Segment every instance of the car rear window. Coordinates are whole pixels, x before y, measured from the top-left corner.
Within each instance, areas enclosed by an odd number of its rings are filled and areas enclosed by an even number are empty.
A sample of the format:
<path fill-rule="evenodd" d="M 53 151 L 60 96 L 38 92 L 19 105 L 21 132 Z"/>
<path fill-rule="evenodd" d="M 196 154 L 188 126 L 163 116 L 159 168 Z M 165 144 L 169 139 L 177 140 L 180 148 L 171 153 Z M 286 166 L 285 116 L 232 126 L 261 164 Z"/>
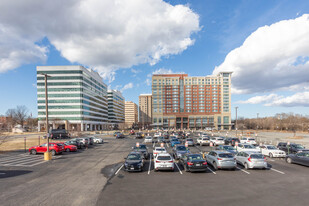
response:
<path fill-rule="evenodd" d="M 141 145 L 138 147 L 135 146 L 134 149 L 146 149 L 146 146 L 145 145 Z"/>
<path fill-rule="evenodd" d="M 195 155 L 193 156 L 189 156 L 189 159 L 190 161 L 195 160 L 203 160 L 203 158 L 199 155 Z"/>
<path fill-rule="evenodd" d="M 203 138 L 203 140 L 209 140 L 209 138 Z"/>
<path fill-rule="evenodd" d="M 158 155 L 157 160 L 171 160 L 171 157 L 169 156 L 159 156 Z"/>
<path fill-rule="evenodd" d="M 57 145 L 59 146 L 63 146 L 63 144 L 58 143 Z"/>
<path fill-rule="evenodd" d="M 163 148 L 158 148 L 155 150 L 160 151 L 165 151 L 165 149 Z"/>
<path fill-rule="evenodd" d="M 217 138 L 217 140 L 221 140 L 220 141 L 225 139 L 221 138 Z"/>
<path fill-rule="evenodd" d="M 254 146 L 250 145 L 244 145 L 244 148 L 256 148 Z"/>
<path fill-rule="evenodd" d="M 217 155 L 222 158 L 233 158 L 233 155 L 229 153 L 225 153 Z"/>
<path fill-rule="evenodd" d="M 187 150 L 186 149 L 186 147 L 184 146 L 179 146 L 181 147 L 177 147 L 176 150 L 183 151 Z"/>
<path fill-rule="evenodd" d="M 128 155 L 127 159 L 130 160 L 139 160 L 140 159 L 140 155 L 131 154 L 129 155 Z"/>
<path fill-rule="evenodd" d="M 193 139 L 187 139 L 187 141 L 193 141 Z"/>
<path fill-rule="evenodd" d="M 251 157 L 253 159 L 264 159 L 264 156 L 261 154 L 251 154 L 250 158 Z"/>
<path fill-rule="evenodd" d="M 256 140 L 254 138 L 250 138 L 247 140 L 254 141 Z"/>

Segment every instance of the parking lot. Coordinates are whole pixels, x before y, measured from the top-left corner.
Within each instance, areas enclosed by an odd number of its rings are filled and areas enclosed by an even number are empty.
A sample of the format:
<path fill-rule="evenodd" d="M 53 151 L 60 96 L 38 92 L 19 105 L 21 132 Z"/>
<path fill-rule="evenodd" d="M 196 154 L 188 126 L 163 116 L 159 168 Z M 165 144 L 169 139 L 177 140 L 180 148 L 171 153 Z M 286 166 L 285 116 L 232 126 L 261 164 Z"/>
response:
<path fill-rule="evenodd" d="M 144 168 L 142 172 L 128 172 L 124 171 L 122 166 L 115 172 L 115 176 L 110 180 L 100 196 L 97 205 L 105 204 L 110 205 L 204 205 L 212 204 L 225 205 L 307 205 L 306 195 L 309 194 L 309 178 L 308 167 L 292 164 L 287 164 L 283 158 L 267 158 L 268 168 L 265 170 L 257 169 L 245 170 L 243 166 L 237 165 L 236 171 L 226 170 L 219 170 L 215 171 L 213 167 L 209 165 L 207 172 L 185 172 L 183 167 L 175 160 L 175 168 L 173 172 L 167 171 L 162 171 L 154 172 L 154 166 L 153 159 L 148 159 L 145 163 Z M 209 152 L 213 149 L 208 146 L 194 146 L 190 148 L 191 153 Z M 149 152 L 151 153 L 154 145 L 148 143 Z M 170 154 L 172 151 L 169 145 L 164 144 Z"/>
<path fill-rule="evenodd" d="M 42 155 L 31 155 L 21 152 L 8 153 L 0 155 L 0 197 L 1 205 L 208 205 L 212 204 L 223 205 L 307 205 L 306 196 L 309 192 L 309 178 L 308 167 L 286 163 L 284 159 L 278 158 L 267 158 L 268 168 L 264 170 L 258 169 L 245 170 L 243 166 L 238 165 L 236 170 L 216 170 L 209 164 L 206 172 L 186 172 L 176 159 L 174 172 L 164 171 L 155 172 L 152 158 L 146 160 L 142 172 L 126 172 L 123 168 L 124 159 L 132 149 L 136 142 L 142 143 L 144 139 L 135 139 L 131 135 L 121 140 L 111 136 L 101 136 L 105 143 L 92 146 L 88 150 L 84 149 L 69 153 L 65 152 L 61 155 L 54 156 L 52 161 L 45 162 Z M 207 146 L 195 146 L 189 147 L 191 153 L 202 153 L 210 151 L 214 148 Z M 150 155 L 154 146 L 159 146 L 159 144 L 147 144 Z M 164 144 L 170 154 L 172 150 L 169 144 Z M 198 136 L 193 136 L 195 143 Z"/>

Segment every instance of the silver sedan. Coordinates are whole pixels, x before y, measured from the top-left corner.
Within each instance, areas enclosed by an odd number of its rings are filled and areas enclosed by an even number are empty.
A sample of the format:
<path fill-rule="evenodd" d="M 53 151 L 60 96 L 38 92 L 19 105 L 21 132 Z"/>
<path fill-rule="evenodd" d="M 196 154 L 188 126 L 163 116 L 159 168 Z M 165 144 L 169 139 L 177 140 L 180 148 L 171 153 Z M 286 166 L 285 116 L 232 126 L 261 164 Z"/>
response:
<path fill-rule="evenodd" d="M 237 163 L 238 163 L 244 166 L 246 170 L 249 169 L 258 168 L 262 169 L 266 169 L 268 167 L 267 164 L 267 163 L 263 155 L 260 153 L 245 151 L 244 151 L 237 153 L 235 156 Z"/>

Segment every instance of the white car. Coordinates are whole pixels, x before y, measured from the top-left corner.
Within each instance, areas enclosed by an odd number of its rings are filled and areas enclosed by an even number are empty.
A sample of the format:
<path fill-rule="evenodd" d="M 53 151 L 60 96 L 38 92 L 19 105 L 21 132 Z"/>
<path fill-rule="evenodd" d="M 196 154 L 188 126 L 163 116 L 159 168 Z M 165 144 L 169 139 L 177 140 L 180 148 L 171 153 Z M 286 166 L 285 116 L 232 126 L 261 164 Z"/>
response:
<path fill-rule="evenodd" d="M 224 145 L 225 141 L 224 143 L 224 138 L 220 137 L 211 137 L 210 140 L 210 142 L 214 143 L 213 144 L 213 146 L 222 145 Z"/>
<path fill-rule="evenodd" d="M 104 143 L 102 138 L 94 137 L 93 138 L 94 143 L 101 144 L 103 144 Z"/>
<path fill-rule="evenodd" d="M 153 140 L 151 136 L 146 136 L 144 142 L 145 143 L 153 143 Z"/>
<path fill-rule="evenodd" d="M 255 139 L 256 138 L 247 137 L 243 137 L 240 141 L 240 143 L 249 144 L 256 145 L 257 143 Z"/>
<path fill-rule="evenodd" d="M 197 140 L 197 144 L 199 144 L 201 146 L 205 145 L 209 145 L 210 143 L 210 138 L 208 137 L 199 137 Z"/>
<path fill-rule="evenodd" d="M 153 151 L 153 157 L 155 157 L 159 154 L 167 153 L 166 149 L 163 147 L 155 147 Z"/>
<path fill-rule="evenodd" d="M 170 154 L 166 153 L 159 153 L 154 159 L 154 171 L 163 170 L 174 170 L 174 160 Z"/>
<path fill-rule="evenodd" d="M 237 152 L 243 151 L 250 152 L 256 152 L 260 153 L 260 148 L 258 147 L 256 147 L 251 144 L 247 144 L 239 143 L 238 146 L 235 146 Z"/>
<path fill-rule="evenodd" d="M 208 137 L 210 136 L 206 133 L 202 133 L 201 136 L 204 137 Z"/>
<path fill-rule="evenodd" d="M 155 137 L 157 138 L 161 136 L 161 134 L 159 133 L 155 133 L 154 136 Z"/>
<path fill-rule="evenodd" d="M 272 158 L 275 157 L 286 157 L 286 153 L 283 151 L 272 145 L 262 145 L 264 146 L 260 146 L 261 153 L 266 156 L 268 156 Z"/>

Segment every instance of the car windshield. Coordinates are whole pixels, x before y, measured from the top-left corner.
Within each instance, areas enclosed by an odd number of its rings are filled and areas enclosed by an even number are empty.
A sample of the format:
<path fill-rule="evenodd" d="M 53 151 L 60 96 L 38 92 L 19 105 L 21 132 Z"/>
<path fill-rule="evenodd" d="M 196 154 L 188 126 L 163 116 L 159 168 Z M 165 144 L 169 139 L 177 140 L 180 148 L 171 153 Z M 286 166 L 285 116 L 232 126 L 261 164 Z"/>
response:
<path fill-rule="evenodd" d="M 252 154 L 250 157 L 253 159 L 264 159 L 264 156 L 261 154 Z"/>
<path fill-rule="evenodd" d="M 226 150 L 236 150 L 234 147 L 230 146 L 224 146 L 222 147 Z"/>
<path fill-rule="evenodd" d="M 176 150 L 181 151 L 186 151 L 186 147 L 184 146 L 180 146 L 179 148 L 178 146 Z"/>
<path fill-rule="evenodd" d="M 252 145 L 244 145 L 244 148 L 248 148 L 252 149 L 256 148 Z"/>
<path fill-rule="evenodd" d="M 127 160 L 140 160 L 140 155 L 134 154 L 130 154 L 129 156 L 128 154 Z"/>
<path fill-rule="evenodd" d="M 203 160 L 203 158 L 199 155 L 195 155 L 193 156 L 189 156 L 189 161 L 196 160 Z"/>
<path fill-rule="evenodd" d="M 295 148 L 300 149 L 304 149 L 304 147 L 300 145 L 295 145 Z"/>
<path fill-rule="evenodd" d="M 157 160 L 171 160 L 171 157 L 169 156 L 159 156 L 158 155 Z"/>
<path fill-rule="evenodd" d="M 61 143 L 56 144 L 59 146 L 63 146 L 63 144 Z"/>
<path fill-rule="evenodd" d="M 222 158 L 234 158 L 232 154 L 228 153 L 225 153 L 217 155 Z"/>
<path fill-rule="evenodd" d="M 191 139 L 187 139 L 187 141 L 194 141 Z"/>
<path fill-rule="evenodd" d="M 272 150 L 278 149 L 274 146 L 267 146 L 267 149 Z"/>
<path fill-rule="evenodd" d="M 254 141 L 256 140 L 254 138 L 250 138 L 247 140 Z"/>
<path fill-rule="evenodd" d="M 156 148 L 156 151 L 165 151 L 165 149 L 163 148 Z"/>

